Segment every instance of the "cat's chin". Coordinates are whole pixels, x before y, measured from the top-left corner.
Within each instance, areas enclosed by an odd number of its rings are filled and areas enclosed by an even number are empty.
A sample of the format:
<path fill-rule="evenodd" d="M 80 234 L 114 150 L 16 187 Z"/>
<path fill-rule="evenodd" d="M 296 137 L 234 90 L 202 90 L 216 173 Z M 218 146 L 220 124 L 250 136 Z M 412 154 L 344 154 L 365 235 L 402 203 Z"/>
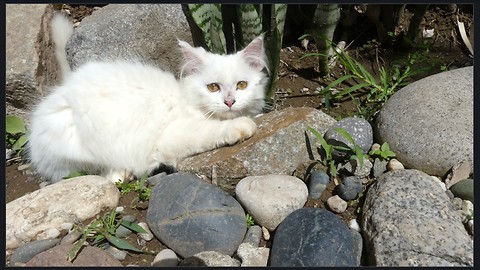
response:
<path fill-rule="evenodd" d="M 244 115 L 245 114 L 241 111 L 233 110 L 229 110 L 225 111 L 216 112 L 214 116 L 218 119 L 222 120 L 233 119 Z"/>

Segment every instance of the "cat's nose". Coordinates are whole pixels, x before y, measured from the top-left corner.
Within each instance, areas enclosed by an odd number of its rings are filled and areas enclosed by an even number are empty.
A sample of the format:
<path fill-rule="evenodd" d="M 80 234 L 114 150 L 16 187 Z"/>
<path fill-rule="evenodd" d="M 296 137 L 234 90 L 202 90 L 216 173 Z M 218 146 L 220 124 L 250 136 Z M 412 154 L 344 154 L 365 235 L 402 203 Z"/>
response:
<path fill-rule="evenodd" d="M 235 102 L 234 98 L 233 100 L 224 100 L 224 102 L 230 109 L 232 107 Z"/>

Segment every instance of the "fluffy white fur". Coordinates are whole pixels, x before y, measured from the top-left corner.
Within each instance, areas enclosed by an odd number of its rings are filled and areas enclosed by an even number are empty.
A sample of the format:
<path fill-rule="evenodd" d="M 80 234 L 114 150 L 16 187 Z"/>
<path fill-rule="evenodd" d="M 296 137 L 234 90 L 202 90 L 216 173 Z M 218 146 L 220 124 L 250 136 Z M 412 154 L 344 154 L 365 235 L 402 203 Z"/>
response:
<path fill-rule="evenodd" d="M 179 81 L 171 74 L 156 67 L 137 62 L 118 61 L 108 62 L 90 62 L 70 73 L 64 49 L 73 28 L 68 19 L 61 15 L 54 15 L 52 33 L 57 48 L 56 57 L 61 61 L 64 83 L 57 87 L 37 106 L 32 115 L 28 145 L 31 162 L 41 176 L 55 182 L 74 171 L 83 171 L 108 177 L 113 181 L 122 181 L 130 172 L 138 177 L 146 172 L 150 172 L 161 164 L 175 166 L 180 159 L 224 145 L 230 145 L 250 137 L 256 132 L 256 124 L 248 117 L 260 113 L 264 105 L 264 88 L 266 77 L 262 70 L 265 66 L 265 56 L 262 36 L 256 38 L 243 50 L 231 55 L 218 55 L 207 52 L 202 48 L 193 48 L 186 42 L 178 41 L 185 61 L 182 71 L 182 77 Z M 211 92 L 206 85 L 217 82 L 221 91 Z M 238 90 L 236 85 L 240 80 L 249 83 L 245 90 Z M 235 101 L 231 107 L 226 105 L 226 100 Z"/>

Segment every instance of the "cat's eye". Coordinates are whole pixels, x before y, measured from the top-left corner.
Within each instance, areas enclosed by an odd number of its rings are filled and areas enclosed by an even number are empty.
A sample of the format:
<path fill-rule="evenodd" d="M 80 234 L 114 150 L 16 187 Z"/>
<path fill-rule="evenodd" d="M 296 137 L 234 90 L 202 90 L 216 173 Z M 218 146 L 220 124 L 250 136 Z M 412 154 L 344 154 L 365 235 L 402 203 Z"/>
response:
<path fill-rule="evenodd" d="M 215 92 L 220 90 L 220 86 L 216 83 L 211 83 L 207 85 L 208 90 L 211 92 Z"/>
<path fill-rule="evenodd" d="M 238 90 L 243 90 L 247 87 L 248 83 L 245 81 L 239 81 L 236 86 Z"/>

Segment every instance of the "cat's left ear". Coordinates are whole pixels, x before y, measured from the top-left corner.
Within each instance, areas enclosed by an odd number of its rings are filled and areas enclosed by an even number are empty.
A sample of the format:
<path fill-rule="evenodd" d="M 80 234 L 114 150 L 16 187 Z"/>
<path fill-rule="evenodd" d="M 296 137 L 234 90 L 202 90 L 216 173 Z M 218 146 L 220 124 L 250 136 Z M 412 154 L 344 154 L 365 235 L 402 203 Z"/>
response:
<path fill-rule="evenodd" d="M 266 67 L 266 58 L 264 46 L 264 39 L 263 34 L 262 34 L 250 42 L 244 49 L 239 52 L 248 64 L 253 68 L 258 71 L 260 71 L 264 68 Z"/>
<path fill-rule="evenodd" d="M 181 51 L 183 55 L 184 63 L 183 69 L 189 74 L 197 73 L 200 69 L 204 62 L 204 57 L 206 53 L 204 49 L 200 47 L 196 48 L 191 46 L 191 45 L 184 41 L 178 40 L 178 43 L 180 47 Z"/>

